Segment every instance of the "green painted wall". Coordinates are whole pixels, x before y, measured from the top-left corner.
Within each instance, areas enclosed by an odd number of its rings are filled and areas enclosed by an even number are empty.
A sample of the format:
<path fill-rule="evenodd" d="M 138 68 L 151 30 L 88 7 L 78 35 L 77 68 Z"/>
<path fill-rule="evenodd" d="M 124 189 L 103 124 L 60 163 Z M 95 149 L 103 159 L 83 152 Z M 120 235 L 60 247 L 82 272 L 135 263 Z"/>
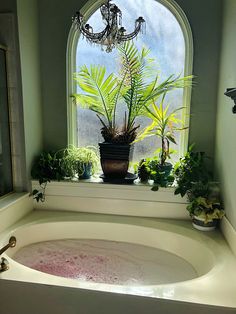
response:
<path fill-rule="evenodd" d="M 206 151 L 212 156 L 214 155 L 216 106 L 217 99 L 218 75 L 218 64 L 220 48 L 221 32 L 221 24 L 222 0 L 177 0 L 176 2 L 183 8 L 190 22 L 192 28 L 194 40 L 194 73 L 197 77 L 193 93 L 191 111 L 190 142 L 197 142 L 197 148 Z M 66 51 L 67 39 L 71 24 L 71 16 L 84 5 L 85 1 L 71 0 L 63 1 L 49 0 L 39 0 L 40 24 L 40 42 L 41 64 L 43 107 L 44 135 L 44 145 L 46 149 L 52 148 L 57 149 L 67 145 L 67 115 L 66 92 Z"/>
<path fill-rule="evenodd" d="M 22 84 L 24 116 L 25 141 L 27 172 L 28 177 L 30 177 L 30 171 L 33 158 L 43 150 L 42 115 L 41 91 L 40 72 L 39 40 L 38 31 L 38 9 L 37 0 L 18 0 L 17 3 L 19 36 L 20 48 L 21 71 L 22 75 Z"/>
<path fill-rule="evenodd" d="M 223 23 L 222 50 L 220 68 L 219 91 L 217 116 L 216 139 L 216 165 L 219 179 L 222 185 L 222 189 L 224 198 L 226 214 L 231 223 L 236 230 L 236 193 L 235 189 L 236 185 L 236 165 L 235 161 L 236 151 L 236 115 L 232 114 L 233 101 L 224 95 L 224 93 L 227 87 L 236 87 L 236 42 L 235 38 L 236 30 L 236 0 L 224 0 L 224 14 Z"/>
<path fill-rule="evenodd" d="M 190 129 L 190 143 L 196 143 L 196 149 L 207 152 L 209 156 L 214 157 L 215 141 L 215 128 L 216 114 L 217 98 L 219 63 L 221 39 L 222 15 L 222 0 L 176 0 L 185 13 L 190 23 L 192 29 L 194 44 L 194 60 L 193 73 L 196 77 L 195 81 L 196 83 L 193 89 L 191 106 Z"/>
<path fill-rule="evenodd" d="M 11 12 L 14 12 L 15 14 L 16 10 L 16 0 L 9 0 L 5 1 L 0 1 L 0 12 L 5 12 L 3 13 L 9 12 L 7 13 Z"/>
<path fill-rule="evenodd" d="M 43 108 L 44 136 L 44 145 L 45 149 L 58 149 L 67 146 L 67 110 L 66 87 L 66 54 L 67 40 L 71 24 L 71 17 L 80 7 L 84 5 L 86 1 L 76 0 L 66 0 L 62 1 L 52 0 L 39 0 L 40 42 L 41 66 Z"/>

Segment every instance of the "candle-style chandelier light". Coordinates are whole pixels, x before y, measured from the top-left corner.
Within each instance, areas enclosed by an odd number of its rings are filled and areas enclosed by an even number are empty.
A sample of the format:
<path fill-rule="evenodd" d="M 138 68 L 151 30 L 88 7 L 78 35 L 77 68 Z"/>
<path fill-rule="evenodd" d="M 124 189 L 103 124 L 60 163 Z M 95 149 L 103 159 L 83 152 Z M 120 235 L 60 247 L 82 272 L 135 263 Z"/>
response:
<path fill-rule="evenodd" d="M 108 0 L 107 2 L 101 5 L 100 10 L 102 16 L 102 20 L 105 22 L 105 27 L 103 31 L 97 33 L 93 32 L 93 28 L 89 24 L 85 24 L 83 15 L 79 12 L 76 12 L 72 19 L 73 23 L 80 31 L 87 40 L 91 43 L 99 45 L 103 48 L 106 47 L 105 52 L 111 52 L 115 47 L 123 42 L 131 40 L 137 36 L 139 32 L 143 31 L 145 25 L 145 21 L 143 17 L 139 17 L 135 22 L 135 28 L 133 32 L 126 34 L 126 29 L 122 25 L 122 13 L 118 6 L 112 3 L 111 4 L 111 0 Z"/>

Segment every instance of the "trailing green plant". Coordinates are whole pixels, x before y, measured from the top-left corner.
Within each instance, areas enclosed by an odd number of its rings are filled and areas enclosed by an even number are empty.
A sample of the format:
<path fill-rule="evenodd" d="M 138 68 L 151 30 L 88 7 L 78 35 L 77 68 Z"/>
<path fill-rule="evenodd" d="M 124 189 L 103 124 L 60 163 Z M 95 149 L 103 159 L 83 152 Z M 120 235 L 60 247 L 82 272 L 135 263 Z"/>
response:
<path fill-rule="evenodd" d="M 91 164 L 92 174 L 96 172 L 98 168 L 99 160 L 95 147 L 90 146 L 77 148 L 78 147 L 71 146 L 71 147 L 54 152 L 42 152 L 35 160 L 31 171 L 31 175 L 33 179 L 37 179 L 39 181 L 40 189 L 34 189 L 32 193 L 33 197 L 37 201 L 45 201 L 45 192 L 47 183 L 53 180 L 58 181 L 68 179 L 72 179 L 83 174 L 85 164 Z"/>
<path fill-rule="evenodd" d="M 153 122 L 149 125 L 143 130 L 139 133 L 136 141 L 142 140 L 148 137 L 156 136 L 156 137 L 160 138 L 161 142 L 160 155 L 160 165 L 164 166 L 168 157 L 169 160 L 171 153 L 170 146 L 170 142 L 176 144 L 177 144 L 176 139 L 176 132 L 179 131 L 185 130 L 187 127 L 184 126 L 184 122 L 178 116 L 178 112 L 184 108 L 182 107 L 172 110 L 171 111 L 169 105 L 164 106 L 165 95 L 166 97 L 166 91 L 163 95 L 159 105 L 153 102 L 151 107 L 145 105 L 145 110 L 144 115 L 148 117 Z"/>
<path fill-rule="evenodd" d="M 188 151 L 184 157 L 180 158 L 179 162 L 177 162 L 174 168 L 174 174 L 177 186 L 175 190 L 175 194 L 179 194 L 183 197 L 186 193 L 192 191 L 196 189 L 196 182 L 200 182 L 202 186 L 207 185 L 212 179 L 212 175 L 209 171 L 206 161 L 207 158 L 205 152 L 194 152 L 191 146 Z"/>
<path fill-rule="evenodd" d="M 224 216 L 224 212 L 221 200 L 220 195 L 219 187 L 217 183 L 212 182 L 212 173 L 208 171 L 207 158 L 204 152 L 193 152 L 193 147 L 190 147 L 188 152 L 185 155 L 176 165 L 174 171 L 174 175 L 176 180 L 177 186 L 175 190 L 175 194 L 179 194 L 183 197 L 187 194 L 189 202 L 187 209 L 192 217 L 196 216 L 203 220 L 205 224 L 212 221 L 216 219 L 220 219 Z"/>
<path fill-rule="evenodd" d="M 138 124 L 136 126 L 136 118 L 144 113 L 154 100 L 158 99 L 162 95 L 173 89 L 180 88 L 191 85 L 192 76 L 180 78 L 172 75 L 162 82 L 159 82 L 159 75 L 149 75 L 154 73 L 150 69 L 155 67 L 154 60 L 149 58 L 150 51 L 144 47 L 140 52 L 133 43 L 129 41 L 119 47 L 119 53 L 121 69 L 119 75 L 111 74 L 107 75 L 105 66 L 92 65 L 88 69 L 86 65 L 82 66 L 79 72 L 75 74 L 75 79 L 82 93 L 72 95 L 78 105 L 96 112 L 102 126 L 101 132 L 105 142 L 113 143 L 128 144 L 133 142 L 137 135 Z M 116 114 L 118 102 L 121 98 L 125 101 L 126 109 L 123 121 L 123 126 L 117 126 Z"/>
<path fill-rule="evenodd" d="M 42 203 L 45 199 L 45 191 L 47 183 L 51 181 L 51 180 L 55 180 L 59 181 L 64 179 L 68 174 L 67 170 L 65 167 L 63 158 L 63 154 L 59 154 L 54 152 L 42 152 L 35 160 L 32 167 L 31 174 L 32 178 L 39 180 L 40 190 L 35 189 L 32 193 L 33 194 L 33 198 L 37 201 L 42 201 Z"/>

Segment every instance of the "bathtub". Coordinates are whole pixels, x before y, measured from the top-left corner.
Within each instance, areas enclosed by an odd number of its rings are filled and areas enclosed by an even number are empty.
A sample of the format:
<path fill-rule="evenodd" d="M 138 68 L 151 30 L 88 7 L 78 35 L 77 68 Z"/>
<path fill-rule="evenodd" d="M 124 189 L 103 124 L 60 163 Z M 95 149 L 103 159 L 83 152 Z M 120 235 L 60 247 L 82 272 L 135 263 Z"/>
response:
<path fill-rule="evenodd" d="M 26 283 L 48 287 L 62 287 L 69 290 L 99 292 L 111 295 L 127 296 L 134 296 L 140 298 L 162 300 L 219 307 L 223 307 L 236 313 L 236 258 L 230 250 L 219 231 L 204 233 L 194 230 L 188 221 L 148 219 L 77 213 L 71 213 L 38 211 L 32 213 L 16 224 L 1 234 L 0 246 L 5 245 L 11 236 L 15 236 L 17 240 L 17 246 L 9 249 L 2 255 L 9 261 L 9 270 L 0 274 L 0 281 Z M 180 278 L 176 281 L 165 283 L 154 282 L 140 285 L 130 284 L 110 284 L 102 282 L 88 282 L 52 275 L 29 268 L 15 261 L 14 256 L 21 248 L 34 243 L 61 239 L 90 239 L 111 241 L 144 246 L 164 251 L 171 256 L 180 258 L 194 269 L 195 273 L 194 278 L 181 280 Z"/>

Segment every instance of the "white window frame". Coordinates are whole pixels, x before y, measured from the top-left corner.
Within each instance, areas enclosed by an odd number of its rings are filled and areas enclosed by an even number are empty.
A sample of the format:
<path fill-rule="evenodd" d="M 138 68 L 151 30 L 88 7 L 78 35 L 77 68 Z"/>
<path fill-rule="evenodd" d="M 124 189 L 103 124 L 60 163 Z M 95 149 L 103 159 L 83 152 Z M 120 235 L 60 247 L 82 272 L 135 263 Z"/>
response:
<path fill-rule="evenodd" d="M 68 145 L 78 145 L 77 130 L 77 111 L 76 104 L 72 100 L 71 95 L 76 91 L 76 84 L 73 78 L 73 73 L 75 72 L 76 64 L 76 55 L 77 45 L 80 35 L 76 27 L 72 25 L 68 36 L 66 61 L 67 73 L 67 119 L 68 127 L 67 126 L 68 134 Z M 188 20 L 184 12 L 178 4 L 173 0 L 155 0 L 167 8 L 175 17 L 180 26 L 183 33 L 185 44 L 185 59 L 184 76 L 192 75 L 193 65 L 193 40 L 191 28 Z M 189 128 L 190 123 L 190 116 L 191 88 L 185 88 L 183 94 L 183 117 L 184 125 Z M 81 12 L 84 16 L 84 20 L 88 20 L 91 15 L 98 9 L 104 1 L 90 0 L 81 8 Z M 187 151 L 189 142 L 189 129 L 187 129 L 181 132 L 179 151 L 179 157 L 183 156 Z"/>

